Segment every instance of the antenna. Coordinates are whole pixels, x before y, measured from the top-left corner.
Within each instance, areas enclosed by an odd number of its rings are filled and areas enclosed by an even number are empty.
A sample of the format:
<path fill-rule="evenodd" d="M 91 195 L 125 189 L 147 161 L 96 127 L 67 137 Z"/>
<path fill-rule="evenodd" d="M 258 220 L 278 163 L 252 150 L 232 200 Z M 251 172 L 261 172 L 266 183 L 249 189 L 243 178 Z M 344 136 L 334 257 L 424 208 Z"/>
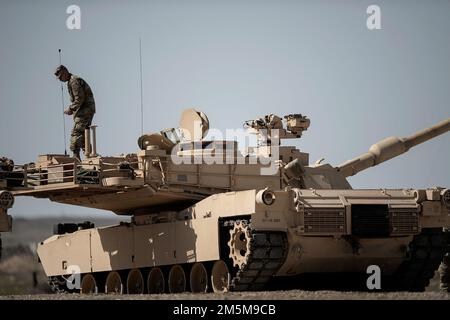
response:
<path fill-rule="evenodd" d="M 61 92 L 62 112 L 63 127 L 64 133 L 64 150 L 65 148 L 64 154 L 67 155 L 66 132 L 66 127 L 64 113 L 64 98 L 63 85 L 61 81 Z M 62 56 L 61 49 L 58 49 L 59 57 L 59 64 L 62 65 Z"/>
<path fill-rule="evenodd" d="M 143 120 L 143 94 L 142 75 L 142 51 L 141 38 L 139 38 L 139 48 L 140 66 L 140 94 L 141 112 L 141 135 L 143 135 L 143 125 L 144 127 Z"/>

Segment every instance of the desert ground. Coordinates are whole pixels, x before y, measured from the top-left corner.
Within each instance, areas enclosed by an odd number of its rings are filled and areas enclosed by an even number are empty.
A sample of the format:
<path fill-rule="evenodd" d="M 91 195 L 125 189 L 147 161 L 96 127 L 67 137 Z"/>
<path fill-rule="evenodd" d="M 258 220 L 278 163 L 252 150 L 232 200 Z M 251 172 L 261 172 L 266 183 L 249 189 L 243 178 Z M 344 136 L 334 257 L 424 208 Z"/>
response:
<path fill-rule="evenodd" d="M 345 300 L 356 299 L 360 300 L 375 299 L 387 300 L 400 299 L 423 300 L 450 300 L 450 295 L 439 292 L 439 280 L 437 272 L 426 291 L 422 293 L 400 292 L 366 292 L 327 290 L 308 291 L 295 289 L 258 292 L 247 292 L 243 293 L 235 292 L 220 294 L 209 293 L 201 294 L 184 293 L 180 294 L 142 295 L 103 295 L 55 294 L 51 292 L 44 273 L 35 253 L 36 243 L 50 236 L 53 231 L 53 225 L 59 222 L 81 222 L 88 220 L 94 222 L 96 226 L 104 226 L 114 224 L 121 220 L 105 219 L 80 219 L 74 220 L 47 218 L 29 220 L 23 219 L 15 219 L 12 233 L 2 233 L 3 247 L 2 257 L 0 261 L 0 300 L 6 299 L 19 300 L 23 299 L 44 300 L 99 299 L 168 300 L 202 300 L 302 300 L 306 299 L 315 300 L 341 299 Z"/>

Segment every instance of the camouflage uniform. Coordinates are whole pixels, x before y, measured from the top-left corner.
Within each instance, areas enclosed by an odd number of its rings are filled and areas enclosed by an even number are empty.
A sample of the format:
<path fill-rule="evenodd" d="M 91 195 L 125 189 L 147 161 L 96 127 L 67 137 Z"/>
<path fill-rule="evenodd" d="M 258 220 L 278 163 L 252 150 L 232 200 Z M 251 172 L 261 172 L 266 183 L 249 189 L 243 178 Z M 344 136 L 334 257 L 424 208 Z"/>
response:
<path fill-rule="evenodd" d="M 445 238 L 444 243 L 444 250 L 445 254 L 442 262 L 439 269 L 440 275 L 440 289 L 445 292 L 450 292 L 450 228 L 444 228 L 444 234 Z"/>
<path fill-rule="evenodd" d="M 85 140 L 84 133 L 86 128 L 90 126 L 95 112 L 95 102 L 93 94 L 88 84 L 81 78 L 75 75 L 71 75 L 70 79 L 67 83 L 68 90 L 72 104 L 69 107 L 73 112 L 74 125 L 71 133 L 70 146 L 70 150 L 75 154 L 79 154 L 80 149 L 84 149 L 85 143 L 84 138 Z"/>

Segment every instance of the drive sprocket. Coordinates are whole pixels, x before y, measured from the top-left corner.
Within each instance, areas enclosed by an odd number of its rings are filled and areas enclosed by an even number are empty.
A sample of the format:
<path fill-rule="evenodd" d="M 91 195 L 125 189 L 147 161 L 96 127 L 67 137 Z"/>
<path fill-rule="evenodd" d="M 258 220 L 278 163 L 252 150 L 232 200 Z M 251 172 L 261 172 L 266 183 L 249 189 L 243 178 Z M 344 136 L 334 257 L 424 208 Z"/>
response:
<path fill-rule="evenodd" d="M 241 269 L 246 264 L 251 253 L 251 243 L 252 239 L 249 226 L 246 221 L 235 221 L 233 227 L 230 231 L 230 239 L 228 242 L 228 244 L 230 251 L 229 257 L 233 260 L 233 265 Z"/>

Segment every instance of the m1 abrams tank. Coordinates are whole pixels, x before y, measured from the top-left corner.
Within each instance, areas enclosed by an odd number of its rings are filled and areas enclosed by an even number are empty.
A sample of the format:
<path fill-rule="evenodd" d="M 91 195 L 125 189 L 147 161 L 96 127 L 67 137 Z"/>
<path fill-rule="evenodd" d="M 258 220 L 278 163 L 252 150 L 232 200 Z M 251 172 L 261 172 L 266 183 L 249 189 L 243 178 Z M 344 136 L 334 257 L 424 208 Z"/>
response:
<path fill-rule="evenodd" d="M 180 127 L 142 136 L 138 139 L 139 152 L 122 156 L 101 157 L 96 152 L 95 136 L 86 132 L 85 158 L 81 163 L 68 156 L 52 154 L 41 155 L 36 163 L 20 166 L 2 172 L 2 194 L 11 201 L 12 196 L 32 196 L 66 204 L 109 210 L 119 215 L 131 216 L 131 222 L 96 229 L 90 222 L 78 224 L 57 224 L 54 235 L 38 244 L 37 252 L 45 272 L 56 291 L 135 293 L 215 292 L 261 290 L 283 278 L 312 274 L 348 273 L 365 274 L 369 266 L 377 266 L 392 290 L 424 291 L 446 252 L 442 228 L 450 226 L 450 190 L 438 187 L 427 189 L 353 189 L 345 178 L 400 155 L 415 146 L 450 130 L 450 118 L 406 138 L 389 137 L 371 146 L 368 152 L 338 166 L 318 163 L 310 165 L 308 155 L 293 147 L 281 146 L 280 140 L 298 138 L 310 125 L 309 119 L 297 113 L 280 118 L 273 115 L 245 122 L 245 127 L 257 136 L 258 146 L 240 152 L 235 141 L 206 141 L 209 123 L 205 114 L 194 109 L 183 111 Z M 6 201 L 1 212 L 6 217 L 6 209 L 13 204 Z"/>

